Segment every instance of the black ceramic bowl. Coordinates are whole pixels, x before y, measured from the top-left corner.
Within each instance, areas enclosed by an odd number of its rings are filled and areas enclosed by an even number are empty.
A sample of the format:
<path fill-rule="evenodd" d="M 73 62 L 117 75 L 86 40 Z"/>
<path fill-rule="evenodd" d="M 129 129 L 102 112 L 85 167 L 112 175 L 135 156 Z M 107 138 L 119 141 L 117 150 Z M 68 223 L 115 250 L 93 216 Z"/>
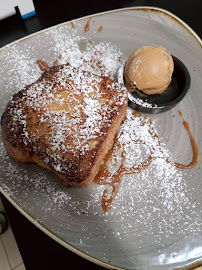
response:
<path fill-rule="evenodd" d="M 174 71 L 172 76 L 172 80 L 170 84 L 166 90 L 162 94 L 148 95 L 145 94 L 140 91 L 130 92 L 128 96 L 129 100 L 128 105 L 132 108 L 141 112 L 146 113 L 152 114 L 164 112 L 172 108 L 183 99 L 185 95 L 190 87 L 191 79 L 188 71 L 185 65 L 176 57 L 172 55 L 174 62 Z"/>

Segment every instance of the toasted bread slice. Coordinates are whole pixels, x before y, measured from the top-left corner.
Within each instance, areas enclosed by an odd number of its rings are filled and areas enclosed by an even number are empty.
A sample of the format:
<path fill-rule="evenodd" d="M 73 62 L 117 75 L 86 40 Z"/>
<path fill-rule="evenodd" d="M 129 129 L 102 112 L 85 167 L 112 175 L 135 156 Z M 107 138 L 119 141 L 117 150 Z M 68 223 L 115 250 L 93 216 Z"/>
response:
<path fill-rule="evenodd" d="M 113 81 L 107 77 L 100 77 L 88 72 L 73 67 L 69 65 L 62 65 L 47 69 L 43 75 L 34 83 L 25 87 L 25 88 L 14 95 L 8 105 L 2 117 L 2 135 L 4 144 L 7 151 L 14 159 L 24 162 L 34 162 L 56 173 L 64 182 L 65 186 L 77 186 L 81 187 L 89 185 L 93 180 L 99 169 L 100 163 L 104 158 L 112 142 L 120 124 L 125 116 L 127 105 L 127 91 L 125 87 Z"/>

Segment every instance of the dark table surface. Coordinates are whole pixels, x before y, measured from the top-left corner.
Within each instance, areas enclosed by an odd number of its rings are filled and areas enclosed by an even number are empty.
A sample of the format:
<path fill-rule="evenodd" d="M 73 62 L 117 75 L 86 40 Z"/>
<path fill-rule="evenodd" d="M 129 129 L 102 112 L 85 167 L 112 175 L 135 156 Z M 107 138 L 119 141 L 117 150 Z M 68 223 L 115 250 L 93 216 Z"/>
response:
<path fill-rule="evenodd" d="M 132 6 L 153 6 L 165 9 L 176 15 L 183 20 L 202 38 L 202 15 L 201 17 L 202 4 L 202 0 L 114 0 L 87 0 L 83 1 L 63 0 L 52 1 L 48 0 L 34 0 L 36 15 L 25 20 L 21 19 L 18 13 L 15 15 L 0 21 L 0 47 L 1 47 L 15 40 L 40 30 L 69 20 L 78 18 L 83 16 L 108 10 Z M 101 270 L 103 268 L 88 261 L 74 254 L 57 243 L 38 229 L 10 204 L 6 198 L 1 195 L 2 200 L 20 251 L 27 270 L 33 270 L 71 269 L 73 264 L 75 270 L 81 267 L 88 269 Z"/>

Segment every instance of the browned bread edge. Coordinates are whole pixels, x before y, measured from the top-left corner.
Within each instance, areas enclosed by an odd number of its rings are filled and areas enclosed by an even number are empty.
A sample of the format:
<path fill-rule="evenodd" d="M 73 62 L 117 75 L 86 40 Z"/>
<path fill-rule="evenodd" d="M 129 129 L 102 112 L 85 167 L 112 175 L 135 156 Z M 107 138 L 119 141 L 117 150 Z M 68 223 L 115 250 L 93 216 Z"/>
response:
<path fill-rule="evenodd" d="M 25 162 L 35 162 L 40 166 L 50 170 L 63 180 L 64 185 L 69 186 L 74 186 L 81 187 L 88 186 L 94 179 L 99 169 L 101 163 L 108 151 L 113 141 L 115 135 L 119 127 L 125 116 L 128 102 L 127 101 L 127 97 L 120 107 L 118 111 L 112 116 L 113 120 L 111 126 L 107 129 L 106 137 L 101 140 L 97 146 L 96 153 L 91 170 L 88 176 L 84 180 L 79 182 L 75 180 L 69 182 L 64 174 L 57 172 L 47 164 L 42 161 L 39 156 L 32 151 L 30 151 L 29 145 L 25 146 L 20 138 L 20 145 L 18 141 L 20 134 L 16 140 L 12 138 L 12 133 L 11 135 L 8 126 L 9 121 L 11 117 L 8 112 L 9 111 L 10 103 L 8 105 L 3 115 L 1 120 L 2 130 L 2 137 L 4 145 L 6 149 L 10 156 L 11 156 L 18 161 Z M 15 94 L 17 99 L 21 91 Z M 88 168 L 88 164 L 84 164 L 84 169 Z"/>

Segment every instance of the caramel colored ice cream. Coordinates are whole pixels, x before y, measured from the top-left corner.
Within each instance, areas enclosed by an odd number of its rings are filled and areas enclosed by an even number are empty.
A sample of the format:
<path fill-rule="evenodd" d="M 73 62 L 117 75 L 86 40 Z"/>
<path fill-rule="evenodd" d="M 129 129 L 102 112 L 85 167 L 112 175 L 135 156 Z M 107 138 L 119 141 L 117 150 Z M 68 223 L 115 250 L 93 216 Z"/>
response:
<path fill-rule="evenodd" d="M 125 85 L 128 90 L 132 92 L 136 90 L 140 90 L 146 94 L 150 95 L 162 93 L 168 86 L 171 82 L 174 65 L 172 57 L 167 51 L 166 49 L 160 46 L 154 47 L 150 46 L 146 46 L 139 49 L 132 54 L 128 59 L 125 65 L 124 72 Z"/>

